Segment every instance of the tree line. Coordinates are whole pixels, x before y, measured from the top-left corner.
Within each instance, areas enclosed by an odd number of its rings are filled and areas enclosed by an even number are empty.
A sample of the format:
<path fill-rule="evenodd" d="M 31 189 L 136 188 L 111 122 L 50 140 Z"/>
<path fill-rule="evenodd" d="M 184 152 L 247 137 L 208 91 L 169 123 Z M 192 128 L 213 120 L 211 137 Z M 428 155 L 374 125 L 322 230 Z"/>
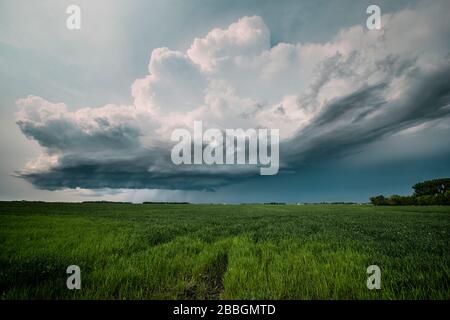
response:
<path fill-rule="evenodd" d="M 394 206 L 403 205 L 450 205 L 450 178 L 439 179 L 429 180 L 415 184 L 413 187 L 414 193 L 408 196 L 393 195 L 389 197 L 386 197 L 382 195 L 371 197 L 370 200 L 373 205 L 390 205 Z"/>

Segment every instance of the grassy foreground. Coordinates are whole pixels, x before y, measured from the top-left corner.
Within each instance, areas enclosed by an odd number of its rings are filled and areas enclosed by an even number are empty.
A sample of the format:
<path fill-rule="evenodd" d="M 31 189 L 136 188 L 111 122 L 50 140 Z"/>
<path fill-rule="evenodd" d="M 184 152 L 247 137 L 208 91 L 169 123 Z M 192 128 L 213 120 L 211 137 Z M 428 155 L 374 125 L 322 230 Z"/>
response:
<path fill-rule="evenodd" d="M 80 299 L 344 299 L 450 299 L 450 207 L 375 207 L 367 205 L 279 205 L 170 205 L 10 203 L 2 202 L 0 206 L 0 294 L 2 299 Z M 366 268 L 373 263 L 381 267 L 382 273 L 382 289 L 369 291 L 366 286 Z M 73 264 L 81 266 L 82 290 L 68 290 L 66 286 L 66 267 Z"/>

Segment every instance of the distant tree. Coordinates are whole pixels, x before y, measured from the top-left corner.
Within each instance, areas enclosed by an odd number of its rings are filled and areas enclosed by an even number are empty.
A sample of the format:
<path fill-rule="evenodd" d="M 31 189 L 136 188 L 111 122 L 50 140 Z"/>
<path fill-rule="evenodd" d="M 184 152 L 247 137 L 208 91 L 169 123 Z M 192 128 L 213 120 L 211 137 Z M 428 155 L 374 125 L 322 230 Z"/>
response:
<path fill-rule="evenodd" d="M 416 197 L 414 196 L 404 196 L 402 200 L 402 205 L 415 205 L 417 204 L 416 199 Z"/>
<path fill-rule="evenodd" d="M 432 205 L 436 204 L 435 201 L 435 196 L 431 195 L 424 195 L 416 197 L 417 204 L 420 205 Z"/>
<path fill-rule="evenodd" d="M 377 206 L 382 205 L 388 205 L 388 199 L 382 195 L 377 195 L 379 196 L 371 197 L 370 200 L 372 204 Z"/>
<path fill-rule="evenodd" d="M 402 205 L 402 196 L 398 195 L 393 195 L 389 197 L 387 201 L 389 205 Z"/>
<path fill-rule="evenodd" d="M 393 195 L 388 199 L 389 204 L 394 205 L 412 205 L 416 204 L 415 198 L 411 196 L 403 196 L 397 195 Z"/>
<path fill-rule="evenodd" d="M 442 179 L 438 179 L 430 180 L 418 183 L 413 186 L 414 194 L 410 196 L 393 195 L 387 198 L 381 195 L 370 198 L 372 205 L 391 205 L 395 206 L 402 205 L 450 205 L 450 178 L 444 178 Z"/>
<path fill-rule="evenodd" d="M 449 191 L 445 191 L 447 192 L 444 194 L 444 204 L 446 205 L 450 205 L 450 190 Z"/>
<path fill-rule="evenodd" d="M 435 203 L 439 205 L 450 205 L 450 190 L 448 191 L 447 191 L 443 194 L 439 194 L 435 196 Z"/>
<path fill-rule="evenodd" d="M 439 195 L 443 195 L 448 191 L 450 190 L 450 178 L 445 178 L 443 179 L 438 179 L 430 180 L 415 184 L 413 187 L 415 196 L 434 195 L 432 196 Z"/>

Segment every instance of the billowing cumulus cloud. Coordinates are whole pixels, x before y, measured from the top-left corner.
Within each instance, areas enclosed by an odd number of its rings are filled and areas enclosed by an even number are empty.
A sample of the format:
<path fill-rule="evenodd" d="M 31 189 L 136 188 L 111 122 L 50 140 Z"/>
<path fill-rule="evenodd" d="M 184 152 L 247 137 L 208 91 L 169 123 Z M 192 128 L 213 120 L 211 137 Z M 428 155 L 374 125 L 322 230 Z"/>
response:
<path fill-rule="evenodd" d="M 207 127 L 224 128 L 280 128 L 282 169 L 294 170 L 309 161 L 356 152 L 363 146 L 405 129 L 448 117 L 450 112 L 450 23 L 446 16 L 450 8 L 448 0 L 424 5 L 383 16 L 383 30 L 371 32 L 361 25 L 340 30 L 331 41 L 324 43 L 281 43 L 271 46 L 270 31 L 259 16 L 243 17 L 226 28 L 212 30 L 202 38 L 195 38 L 186 53 L 158 47 L 151 53 L 148 75 L 132 84 L 133 105 L 111 105 L 98 108 L 84 108 L 72 112 L 64 103 L 53 103 L 33 95 L 18 101 L 17 123 L 24 134 L 42 145 L 42 155 L 31 162 L 18 174 L 40 188 L 49 189 L 69 188 L 100 189 L 105 188 L 210 189 L 258 174 L 257 168 L 228 166 L 176 166 L 170 161 L 171 133 L 177 127 L 191 128 L 195 120 L 202 120 Z"/>
<path fill-rule="evenodd" d="M 270 34 L 268 29 L 263 20 L 257 16 L 245 17 L 230 25 L 226 30 L 218 29 L 211 30 L 205 38 L 195 39 L 187 54 L 190 59 L 201 67 L 202 69 L 212 71 L 219 69 L 222 65 L 233 64 L 243 57 L 254 57 L 270 49 Z"/>
<path fill-rule="evenodd" d="M 17 101 L 18 105 L 22 107 L 21 111 L 17 114 L 17 123 L 24 134 L 37 140 L 41 146 L 46 147 L 50 153 L 67 152 L 93 152 L 113 150 L 119 151 L 138 147 L 138 138 L 141 133 L 136 120 L 136 115 L 132 107 L 110 106 L 92 109 L 83 109 L 70 113 L 64 104 L 53 104 L 39 97 L 29 96 L 28 98 Z"/>

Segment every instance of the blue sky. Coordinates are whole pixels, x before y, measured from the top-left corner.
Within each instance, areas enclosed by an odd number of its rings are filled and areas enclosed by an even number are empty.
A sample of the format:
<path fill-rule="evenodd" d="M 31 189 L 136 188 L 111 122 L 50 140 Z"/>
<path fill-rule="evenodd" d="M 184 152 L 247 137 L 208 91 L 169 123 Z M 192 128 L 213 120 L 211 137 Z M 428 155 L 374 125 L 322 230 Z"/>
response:
<path fill-rule="evenodd" d="M 0 199 L 58 200 L 71 201 L 87 200 L 229 202 L 365 201 L 373 194 L 408 194 L 416 181 L 450 175 L 449 114 L 450 27 L 447 16 L 449 11 L 448 1 L 377 1 L 383 15 L 381 31 L 370 31 L 365 28 L 367 1 L 7 1 L 0 2 L 0 144 L 3 150 L 0 165 Z M 283 165 L 278 175 L 271 177 L 231 172 L 185 172 L 166 164 L 170 131 L 177 127 L 189 126 L 196 119 L 224 128 L 237 126 L 281 128 L 282 141 L 280 159 Z M 82 29 L 67 31 L 65 9 L 70 4 L 80 5 L 82 15 Z M 216 184 L 214 192 L 197 190 L 199 185 Z M 182 190 L 172 190 L 180 179 L 184 181 Z M 253 115 L 243 121 L 242 113 Z"/>

